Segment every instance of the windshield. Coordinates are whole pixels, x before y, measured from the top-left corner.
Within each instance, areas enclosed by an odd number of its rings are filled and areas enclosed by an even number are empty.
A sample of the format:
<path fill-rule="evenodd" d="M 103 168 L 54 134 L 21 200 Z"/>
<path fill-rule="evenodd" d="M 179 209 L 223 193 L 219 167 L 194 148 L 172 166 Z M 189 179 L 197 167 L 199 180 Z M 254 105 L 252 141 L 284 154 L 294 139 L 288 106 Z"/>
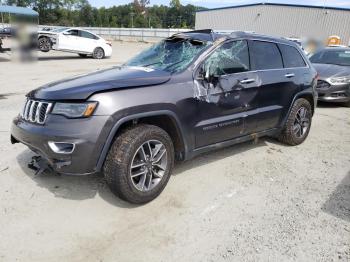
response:
<path fill-rule="evenodd" d="M 204 42 L 199 40 L 180 38 L 181 37 L 173 37 L 160 42 L 128 61 L 125 65 L 128 66 L 136 66 L 149 67 L 155 69 L 167 71 L 173 73 L 178 72 L 188 67 L 193 60 L 212 43 L 208 42 Z"/>
<path fill-rule="evenodd" d="M 314 54 L 314 55 L 310 57 L 310 61 L 313 63 L 332 64 L 344 66 L 350 66 L 350 49 L 348 50 L 324 50 Z"/>
<path fill-rule="evenodd" d="M 68 29 L 66 28 L 57 28 L 50 31 L 53 32 L 59 32 L 57 33 L 62 32 Z"/>

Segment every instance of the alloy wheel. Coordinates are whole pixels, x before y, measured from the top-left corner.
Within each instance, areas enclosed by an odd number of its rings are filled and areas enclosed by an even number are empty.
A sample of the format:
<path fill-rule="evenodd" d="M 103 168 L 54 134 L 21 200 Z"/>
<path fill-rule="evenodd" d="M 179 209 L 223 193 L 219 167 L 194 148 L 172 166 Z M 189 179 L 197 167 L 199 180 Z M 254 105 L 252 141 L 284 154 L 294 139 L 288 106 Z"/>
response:
<path fill-rule="evenodd" d="M 298 138 L 302 138 L 307 132 L 310 126 L 310 114 L 306 108 L 305 107 L 301 107 L 298 111 L 296 115 L 296 116 L 293 127 L 293 131 L 294 135 Z"/>
<path fill-rule="evenodd" d="M 148 140 L 139 147 L 136 152 L 131 162 L 130 171 L 130 176 L 133 184 L 136 189 L 140 191 L 145 192 L 149 191 L 156 187 L 159 184 L 163 177 L 167 167 L 167 151 L 163 143 L 157 140 Z"/>

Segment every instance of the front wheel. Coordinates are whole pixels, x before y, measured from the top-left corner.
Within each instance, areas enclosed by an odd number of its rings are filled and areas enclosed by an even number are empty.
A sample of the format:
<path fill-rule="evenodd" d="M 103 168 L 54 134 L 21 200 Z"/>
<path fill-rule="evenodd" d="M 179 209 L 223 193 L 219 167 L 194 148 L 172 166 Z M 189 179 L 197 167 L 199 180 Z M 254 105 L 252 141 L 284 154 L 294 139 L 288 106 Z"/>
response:
<path fill-rule="evenodd" d="M 94 49 L 96 50 L 94 50 L 92 55 L 94 59 L 103 59 L 105 56 L 104 50 L 102 48 L 98 47 L 96 48 Z"/>
<path fill-rule="evenodd" d="M 51 50 L 52 46 L 51 41 L 50 39 L 46 37 L 43 37 L 38 40 L 38 46 L 40 51 L 45 52 L 49 52 Z"/>
<path fill-rule="evenodd" d="M 305 98 L 297 99 L 293 105 L 290 113 L 283 129 L 279 137 L 279 140 L 284 143 L 295 146 L 300 144 L 304 142 L 308 135 L 311 127 L 312 117 L 312 111 L 310 103 Z"/>
<path fill-rule="evenodd" d="M 113 193 L 122 199 L 135 204 L 141 204 L 149 202 L 156 198 L 164 189 L 171 175 L 174 162 L 174 150 L 172 141 L 169 135 L 162 129 L 156 126 L 148 125 L 138 125 L 128 129 L 117 137 L 108 154 L 104 166 L 104 175 L 110 188 Z"/>

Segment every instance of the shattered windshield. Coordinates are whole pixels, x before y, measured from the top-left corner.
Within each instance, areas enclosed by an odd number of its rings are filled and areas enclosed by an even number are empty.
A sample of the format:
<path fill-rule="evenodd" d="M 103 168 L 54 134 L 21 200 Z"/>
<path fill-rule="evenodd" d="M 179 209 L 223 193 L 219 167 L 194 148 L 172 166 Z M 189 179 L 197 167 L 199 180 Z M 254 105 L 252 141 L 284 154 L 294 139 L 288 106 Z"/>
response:
<path fill-rule="evenodd" d="M 180 37 L 173 37 L 165 40 L 155 45 L 128 61 L 125 65 L 128 66 L 134 66 L 149 67 L 155 69 L 167 71 L 173 73 L 178 72 L 184 69 L 189 66 L 194 59 L 212 43 L 199 40 L 191 39 Z"/>

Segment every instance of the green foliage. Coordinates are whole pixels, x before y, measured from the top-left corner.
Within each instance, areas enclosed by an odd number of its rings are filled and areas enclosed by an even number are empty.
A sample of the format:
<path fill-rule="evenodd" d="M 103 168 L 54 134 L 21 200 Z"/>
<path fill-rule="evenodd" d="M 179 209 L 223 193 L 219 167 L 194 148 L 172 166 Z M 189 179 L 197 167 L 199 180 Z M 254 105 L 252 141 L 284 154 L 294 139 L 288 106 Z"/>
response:
<path fill-rule="evenodd" d="M 154 28 L 193 28 L 195 21 L 195 11 L 201 8 L 192 5 L 182 6 L 179 0 L 170 0 L 170 6 L 159 5 L 149 6 L 150 0 L 135 0 L 130 4 L 115 6 L 108 8 L 103 7 L 99 8 L 92 7 L 87 0 L 5 0 L 6 4 L 29 7 L 39 12 L 39 16 L 40 24 L 47 25 L 80 26 L 105 27 L 132 27 L 132 15 L 134 27 L 143 28 L 153 27 Z"/>

